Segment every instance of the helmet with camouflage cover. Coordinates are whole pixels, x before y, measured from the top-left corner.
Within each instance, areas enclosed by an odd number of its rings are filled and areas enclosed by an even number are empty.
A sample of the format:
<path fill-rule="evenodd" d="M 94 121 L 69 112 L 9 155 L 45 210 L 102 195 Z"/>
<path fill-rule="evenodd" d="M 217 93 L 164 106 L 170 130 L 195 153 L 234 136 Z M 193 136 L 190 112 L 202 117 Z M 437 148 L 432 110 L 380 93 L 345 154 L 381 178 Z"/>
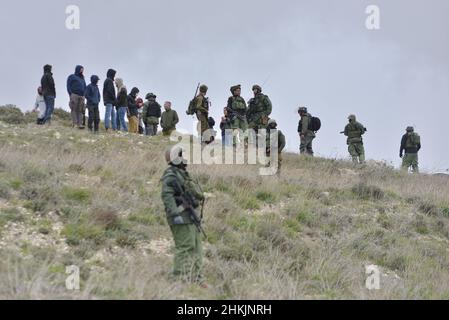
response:
<path fill-rule="evenodd" d="M 276 126 L 277 128 L 277 121 L 274 119 L 270 119 L 268 122 L 268 126 L 271 127 L 275 128 Z"/>
<path fill-rule="evenodd" d="M 241 85 L 235 85 L 234 87 L 233 85 L 230 89 L 231 93 L 234 94 L 234 93 L 237 89 L 241 89 Z"/>
<path fill-rule="evenodd" d="M 307 113 L 308 111 L 307 107 L 299 107 L 298 112 L 299 113 Z"/>
<path fill-rule="evenodd" d="M 356 116 L 353 114 L 352 114 L 348 116 L 348 120 L 352 121 L 353 122 L 357 121 L 356 120 Z"/>
<path fill-rule="evenodd" d="M 185 152 L 184 148 L 178 145 L 170 147 L 165 150 L 165 159 L 168 164 L 178 165 L 183 164 L 181 163 L 187 164 L 187 160 L 182 156 Z"/>
<path fill-rule="evenodd" d="M 407 132 L 414 132 L 414 127 L 410 126 L 409 125 L 406 129 Z"/>
<path fill-rule="evenodd" d="M 262 87 L 258 85 L 254 85 L 252 88 L 253 92 L 254 90 L 258 90 L 261 94 L 262 90 Z"/>
<path fill-rule="evenodd" d="M 154 98 L 154 100 L 157 96 L 156 95 L 152 93 L 148 93 L 145 98 L 145 99 L 150 100 L 148 99 Z"/>
<path fill-rule="evenodd" d="M 199 89 L 201 93 L 207 93 L 208 89 L 208 86 L 203 84 L 204 85 L 201 85 Z"/>

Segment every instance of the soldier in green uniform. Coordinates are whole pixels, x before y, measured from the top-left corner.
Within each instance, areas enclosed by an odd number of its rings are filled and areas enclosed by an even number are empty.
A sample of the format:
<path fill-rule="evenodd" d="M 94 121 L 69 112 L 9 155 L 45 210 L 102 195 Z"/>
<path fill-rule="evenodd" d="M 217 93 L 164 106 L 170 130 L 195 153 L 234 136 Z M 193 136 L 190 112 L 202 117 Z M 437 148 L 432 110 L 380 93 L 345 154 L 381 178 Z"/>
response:
<path fill-rule="evenodd" d="M 269 118 L 272 112 L 272 104 L 268 96 L 262 93 L 262 88 L 258 85 L 254 85 L 252 89 L 254 94 L 254 98 L 249 101 L 249 106 L 247 114 L 248 126 L 249 129 L 254 129 L 256 132 L 260 129 L 265 129 L 267 126 Z"/>
<path fill-rule="evenodd" d="M 301 107 L 298 109 L 298 113 L 301 119 L 300 119 L 298 127 L 298 131 L 300 138 L 301 143 L 300 144 L 300 154 L 306 154 L 312 156 L 314 155 L 313 146 L 313 141 L 316 136 L 315 132 L 309 129 L 311 122 L 312 117 L 310 113 L 308 113 L 308 109 L 305 107 Z"/>
<path fill-rule="evenodd" d="M 421 140 L 419 134 L 415 132 L 413 127 L 409 126 L 406 130 L 406 134 L 402 137 L 400 151 L 400 156 L 403 160 L 402 166 L 403 170 L 408 170 L 411 166 L 413 173 L 419 173 L 419 169 L 418 154 L 421 148 Z M 405 150 L 405 155 L 403 154 Z"/>
<path fill-rule="evenodd" d="M 270 119 L 267 124 L 267 139 L 266 143 L 267 151 L 267 157 L 269 158 L 271 157 L 271 153 L 275 151 L 275 149 L 277 149 L 278 157 L 278 169 L 277 174 L 280 178 L 281 171 L 282 160 L 282 151 L 285 149 L 286 145 L 286 140 L 285 136 L 282 132 L 282 131 L 277 129 L 277 124 L 276 120 L 272 119 Z M 277 132 L 277 136 L 278 140 L 273 143 L 273 146 L 271 143 L 271 135 L 275 132 Z"/>
<path fill-rule="evenodd" d="M 206 95 L 209 88 L 205 85 L 201 85 L 199 89 L 199 94 L 195 98 L 193 102 L 195 112 L 200 126 L 199 133 L 202 139 L 204 132 L 210 129 L 208 124 L 209 112 L 209 101 Z M 200 141 L 204 142 L 203 139 Z"/>
<path fill-rule="evenodd" d="M 198 183 L 193 180 L 187 171 L 187 166 L 186 161 L 183 157 L 183 152 L 182 148 L 176 146 L 167 150 L 165 157 L 169 166 L 164 173 L 162 179 L 162 192 L 161 196 L 165 207 L 166 215 L 175 243 L 175 252 L 173 274 L 174 277 L 181 280 L 200 284 L 203 287 L 207 287 L 204 281 L 202 270 L 203 251 L 202 246 L 202 235 L 194 223 L 192 217 L 191 213 L 185 204 L 186 198 L 198 217 L 200 202 L 204 200 L 204 195 Z"/>
<path fill-rule="evenodd" d="M 230 92 L 231 90 L 232 96 L 228 100 L 227 108 L 230 116 L 231 122 L 231 127 L 234 132 L 234 145 L 238 144 L 237 143 L 237 138 L 240 129 L 243 133 L 245 142 L 247 141 L 246 136 L 248 126 L 246 114 L 247 112 L 247 105 L 245 101 L 241 96 L 241 85 L 237 85 L 230 88 Z"/>
<path fill-rule="evenodd" d="M 348 117 L 349 122 L 346 126 L 344 131 L 344 135 L 348 137 L 347 142 L 348 146 L 348 150 L 352 158 L 353 164 L 363 164 L 365 161 L 365 152 L 364 147 L 363 140 L 362 136 L 366 133 L 366 129 L 361 123 L 357 122 L 355 114 Z"/>

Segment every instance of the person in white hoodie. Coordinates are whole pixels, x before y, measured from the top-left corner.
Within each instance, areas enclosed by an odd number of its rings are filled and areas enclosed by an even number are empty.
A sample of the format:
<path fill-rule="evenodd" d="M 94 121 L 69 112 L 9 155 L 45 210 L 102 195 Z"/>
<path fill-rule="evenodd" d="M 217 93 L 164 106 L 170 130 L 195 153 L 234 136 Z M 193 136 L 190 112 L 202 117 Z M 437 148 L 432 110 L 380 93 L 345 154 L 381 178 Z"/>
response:
<path fill-rule="evenodd" d="M 34 109 L 33 111 L 38 113 L 37 124 L 39 125 L 43 125 L 44 123 L 45 116 L 46 112 L 46 105 L 45 100 L 43 94 L 42 87 L 40 87 L 37 89 L 38 93 L 36 100 Z"/>

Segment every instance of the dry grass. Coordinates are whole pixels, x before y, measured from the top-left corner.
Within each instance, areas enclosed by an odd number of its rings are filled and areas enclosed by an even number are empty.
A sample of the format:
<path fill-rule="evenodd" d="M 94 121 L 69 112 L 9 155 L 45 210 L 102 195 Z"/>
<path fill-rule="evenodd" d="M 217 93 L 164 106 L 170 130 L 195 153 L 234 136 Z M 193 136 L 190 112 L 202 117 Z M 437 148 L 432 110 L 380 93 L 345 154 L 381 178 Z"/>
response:
<path fill-rule="evenodd" d="M 448 277 L 449 257 L 449 181 L 442 177 L 407 175 L 381 164 L 373 163 L 364 168 L 353 167 L 349 162 L 324 159 L 302 158 L 292 154 L 285 155 L 282 178 L 258 176 L 258 166 L 193 166 L 189 169 L 210 195 L 205 210 L 205 227 L 209 237 L 205 247 L 205 271 L 212 288 L 203 291 L 194 286 L 171 281 L 169 277 L 172 261 L 171 237 L 160 198 L 160 178 L 165 168 L 163 152 L 168 141 L 160 137 L 152 138 L 116 135 L 94 136 L 55 124 L 44 128 L 31 125 L 16 127 L 0 123 L 0 298 L 13 299 L 107 299 L 367 299 L 449 299 Z M 376 264 L 382 268 L 381 291 L 368 291 L 365 287 L 365 265 Z M 69 265 L 78 265 L 81 270 L 81 291 L 72 293 L 65 288 L 65 267 Z"/>

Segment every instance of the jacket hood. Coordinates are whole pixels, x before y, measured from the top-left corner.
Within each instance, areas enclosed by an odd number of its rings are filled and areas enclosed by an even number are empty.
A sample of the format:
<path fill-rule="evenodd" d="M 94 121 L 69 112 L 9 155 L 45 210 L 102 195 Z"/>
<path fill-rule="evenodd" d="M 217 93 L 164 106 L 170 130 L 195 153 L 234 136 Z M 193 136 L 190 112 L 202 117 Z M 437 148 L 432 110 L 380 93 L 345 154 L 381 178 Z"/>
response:
<path fill-rule="evenodd" d="M 51 72 L 52 70 L 52 66 L 47 64 L 48 65 L 45 65 L 43 69 L 44 69 L 44 72 Z"/>
<path fill-rule="evenodd" d="M 92 77 L 91 75 L 91 83 L 95 85 L 97 85 L 99 80 L 99 77 L 97 75 L 93 75 Z"/>
<path fill-rule="evenodd" d="M 112 79 L 110 80 L 114 80 L 114 79 L 116 75 L 116 71 L 113 69 L 109 69 L 107 72 L 107 78 Z"/>
<path fill-rule="evenodd" d="M 80 75 L 80 72 L 82 68 L 83 70 L 83 66 L 79 65 L 77 65 L 75 69 L 75 75 Z"/>
<path fill-rule="evenodd" d="M 130 95 L 135 96 L 139 93 L 139 89 L 137 87 L 133 87 L 135 88 L 132 88 Z"/>

